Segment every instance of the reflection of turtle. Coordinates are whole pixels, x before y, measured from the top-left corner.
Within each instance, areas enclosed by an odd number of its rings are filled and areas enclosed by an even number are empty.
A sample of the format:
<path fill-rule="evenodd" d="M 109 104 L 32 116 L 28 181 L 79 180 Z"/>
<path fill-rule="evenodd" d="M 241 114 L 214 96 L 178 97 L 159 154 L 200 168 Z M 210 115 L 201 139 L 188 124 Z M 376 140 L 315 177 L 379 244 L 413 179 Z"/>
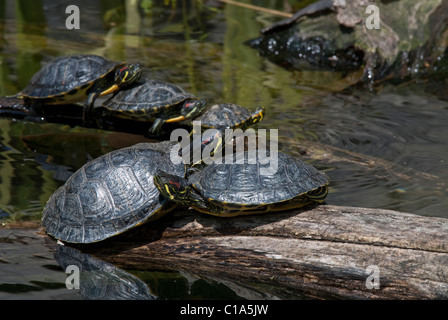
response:
<path fill-rule="evenodd" d="M 79 274 L 72 274 L 79 277 L 79 295 L 86 299 L 99 300 L 153 300 L 157 298 L 151 292 L 147 285 L 142 281 L 136 277 L 125 271 L 101 260 L 93 257 L 78 250 L 67 246 L 58 245 L 54 257 L 60 267 L 67 271 L 75 270 L 79 270 Z M 71 266 L 74 269 L 67 269 Z"/>
<path fill-rule="evenodd" d="M 31 101 L 33 108 L 40 108 L 40 103 L 49 104 L 65 104 L 82 101 L 86 99 L 83 116 L 84 123 L 90 121 L 91 113 L 93 109 L 93 104 L 97 97 L 112 93 L 123 87 L 132 83 L 140 78 L 141 74 L 140 66 L 137 64 L 114 63 L 96 55 L 72 55 L 57 58 L 46 65 L 32 77 L 29 84 L 17 95 L 27 100 Z"/>
<path fill-rule="evenodd" d="M 153 125 L 149 130 L 150 135 L 157 134 L 164 123 L 178 122 L 196 117 L 205 109 L 206 105 L 204 101 L 198 99 L 193 95 L 182 88 L 176 85 L 158 80 L 152 80 L 146 79 L 129 88 L 121 91 L 103 103 L 102 114 L 100 118 L 107 115 L 140 121 L 153 121 Z"/>
<path fill-rule="evenodd" d="M 234 129 L 237 128 L 246 129 L 250 126 L 262 120 L 265 112 L 263 107 L 252 113 L 247 109 L 235 104 L 224 103 L 222 104 L 216 104 L 212 106 L 200 116 L 193 120 L 201 122 L 201 127 L 205 129 L 212 128 L 221 129 L 219 130 L 230 128 Z"/>
<path fill-rule="evenodd" d="M 149 220 L 154 220 L 175 207 L 175 203 L 169 202 L 161 196 L 153 183 L 153 176 L 157 171 L 162 169 L 178 176 L 184 176 L 186 172 L 186 166 L 182 164 L 173 164 L 170 160 L 170 152 L 175 142 L 164 141 L 159 143 L 143 143 L 110 152 L 86 164 L 76 172 L 50 197 L 43 211 L 42 224 L 47 233 L 64 242 L 81 243 L 87 243 L 99 241 L 118 234 Z"/>
<path fill-rule="evenodd" d="M 287 154 L 279 153 L 276 158 L 272 156 L 271 163 L 264 163 L 258 158 L 256 162 L 252 163 L 247 158 L 248 152 L 234 153 L 231 163 L 225 158 L 223 163 L 213 163 L 194 173 L 186 179 L 182 176 L 176 176 L 171 173 L 157 172 L 153 181 L 163 196 L 184 205 L 190 206 L 200 211 L 219 216 L 228 217 L 240 215 L 285 210 L 300 207 L 315 202 L 319 203 L 324 201 L 328 191 L 327 186 L 329 181 L 325 174 L 321 173 L 315 168 Z M 241 158 L 245 161 L 239 165 L 236 160 Z M 268 172 L 269 165 L 276 173 Z"/>

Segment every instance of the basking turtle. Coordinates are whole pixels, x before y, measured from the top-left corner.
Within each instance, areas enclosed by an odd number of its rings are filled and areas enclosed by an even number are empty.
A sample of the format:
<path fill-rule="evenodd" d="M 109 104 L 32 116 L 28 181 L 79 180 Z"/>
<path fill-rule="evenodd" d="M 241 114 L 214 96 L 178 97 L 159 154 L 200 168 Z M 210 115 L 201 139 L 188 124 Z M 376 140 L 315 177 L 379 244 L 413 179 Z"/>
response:
<path fill-rule="evenodd" d="M 105 116 L 110 116 L 141 121 L 154 121 L 148 133 L 153 136 L 158 133 L 164 123 L 178 122 L 194 118 L 204 111 L 206 105 L 205 101 L 200 100 L 190 93 L 177 85 L 154 79 L 146 79 L 139 82 L 125 90 L 122 90 L 102 104 L 100 119 Z"/>
<path fill-rule="evenodd" d="M 185 176 L 187 167 L 183 163 L 175 164 L 170 160 L 170 150 L 177 142 L 164 141 L 159 143 L 143 143 L 110 152 L 86 164 L 73 174 L 49 199 L 43 211 L 42 224 L 47 233 L 60 240 L 73 243 L 88 243 L 100 241 L 123 232 L 147 221 L 154 220 L 158 218 L 175 207 L 176 203 L 167 200 L 160 195 L 153 182 L 153 176 L 157 171 L 162 169 L 176 176 Z"/>
<path fill-rule="evenodd" d="M 265 112 L 264 108 L 258 108 L 255 112 L 251 112 L 245 108 L 235 104 L 227 103 L 223 103 L 221 104 L 216 104 L 212 106 L 200 116 L 193 120 L 201 122 L 201 127 L 205 129 L 214 128 L 221 130 L 231 128 L 233 129 L 240 128 L 244 130 L 263 119 Z"/>
<path fill-rule="evenodd" d="M 232 162 L 225 158 L 223 163 L 213 163 L 193 173 L 187 178 L 164 172 L 158 172 L 154 177 L 154 183 L 163 196 L 184 205 L 190 206 L 202 212 L 218 216 L 227 217 L 241 215 L 284 210 L 301 207 L 314 202 L 319 203 L 323 202 L 327 194 L 329 181 L 326 175 L 320 172 L 315 168 L 285 153 L 279 153 L 271 159 L 272 163 L 264 163 L 258 157 L 254 164 L 247 158 L 248 152 L 233 153 Z M 269 172 L 268 167 L 276 168 L 275 173 Z M 246 162 L 240 164 L 236 161 L 241 158 Z"/>
<path fill-rule="evenodd" d="M 265 112 L 264 108 L 258 108 L 255 112 L 251 112 L 247 109 L 239 105 L 228 103 L 222 103 L 213 105 L 198 117 L 194 119 L 192 133 L 194 139 L 198 130 L 194 122 L 198 122 L 200 125 L 202 133 L 201 138 L 201 150 L 203 151 L 208 144 L 209 146 L 207 150 L 208 154 L 202 154 L 200 159 L 194 158 L 198 161 L 193 161 L 193 165 L 200 164 L 208 155 L 213 156 L 216 150 L 224 148 L 225 144 L 230 142 L 235 136 L 233 131 L 227 132 L 224 130 L 229 129 L 238 129 L 245 130 L 252 125 L 262 120 Z M 208 129 L 216 129 L 214 131 Z"/>
<path fill-rule="evenodd" d="M 39 112 L 41 104 L 67 104 L 86 100 L 83 113 L 83 120 L 86 125 L 91 119 L 94 102 L 98 97 L 114 92 L 138 80 L 141 75 L 141 70 L 139 64 L 129 64 L 112 62 L 102 57 L 94 55 L 70 55 L 57 58 L 47 64 L 31 78 L 29 84 L 17 95 L 31 102 L 31 106 L 34 111 Z"/>

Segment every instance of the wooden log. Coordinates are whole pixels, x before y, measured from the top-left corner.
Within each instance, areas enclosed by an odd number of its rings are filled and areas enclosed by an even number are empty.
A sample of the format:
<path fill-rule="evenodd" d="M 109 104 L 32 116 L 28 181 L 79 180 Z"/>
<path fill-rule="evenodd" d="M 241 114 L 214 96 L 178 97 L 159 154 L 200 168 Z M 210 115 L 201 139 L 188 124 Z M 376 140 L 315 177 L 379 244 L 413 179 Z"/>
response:
<path fill-rule="evenodd" d="M 157 222 L 146 225 L 110 240 L 99 244 L 79 247 L 84 251 L 120 267 L 138 269 L 180 270 L 200 277 L 235 283 L 281 298 L 414 299 L 448 299 L 448 219 L 427 217 L 387 210 L 321 205 L 311 208 L 281 213 L 239 217 L 228 219 L 179 210 Z"/>

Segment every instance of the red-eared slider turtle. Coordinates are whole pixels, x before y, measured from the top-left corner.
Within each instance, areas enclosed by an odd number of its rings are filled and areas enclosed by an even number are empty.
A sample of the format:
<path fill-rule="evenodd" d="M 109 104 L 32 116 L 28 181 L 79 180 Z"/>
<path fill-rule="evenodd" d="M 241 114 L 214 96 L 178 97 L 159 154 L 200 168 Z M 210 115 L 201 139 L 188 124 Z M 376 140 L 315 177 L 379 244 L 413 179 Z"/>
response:
<path fill-rule="evenodd" d="M 164 123 L 178 122 L 194 118 L 204 111 L 206 104 L 203 100 L 200 100 L 190 93 L 177 85 L 154 79 L 145 79 L 126 89 L 120 91 L 115 95 L 103 103 L 101 110 L 102 114 L 99 118 L 106 116 L 118 117 L 140 121 L 153 121 L 152 127 L 148 130 L 151 136 L 157 134 Z"/>
<path fill-rule="evenodd" d="M 284 153 L 280 153 L 271 159 L 274 163 L 263 164 L 259 158 L 253 165 L 246 159 L 244 163 L 239 164 L 235 161 L 241 157 L 247 157 L 247 152 L 233 154 L 233 162 L 225 158 L 223 163 L 213 163 L 193 173 L 187 178 L 159 171 L 154 178 L 154 182 L 163 196 L 184 205 L 190 206 L 202 212 L 224 217 L 284 210 L 300 207 L 314 202 L 319 203 L 323 202 L 327 194 L 329 181 L 326 175 L 322 173 L 312 166 Z M 269 166 L 276 167 L 275 174 L 267 170 L 263 175 L 261 169 L 268 169 Z"/>
<path fill-rule="evenodd" d="M 233 131 L 226 133 L 226 129 L 238 129 L 245 130 L 252 125 L 262 120 L 265 112 L 264 108 L 258 108 L 254 113 L 241 106 L 229 103 L 222 103 L 213 105 L 198 117 L 194 119 L 192 134 L 195 139 L 198 128 L 195 127 L 195 122 L 199 122 L 202 131 L 201 142 L 201 147 L 203 151 L 206 145 L 211 145 L 206 152 L 210 151 L 210 155 L 213 155 L 217 149 L 215 148 L 224 148 L 225 144 L 231 141 L 235 136 Z M 203 153 L 199 163 L 202 162 L 208 156 Z M 193 165 L 198 164 L 198 162 L 193 162 Z M 209 129 L 215 129 L 216 131 L 211 130 L 207 131 Z M 207 144 L 203 142 L 207 140 Z"/>
<path fill-rule="evenodd" d="M 182 164 L 173 164 L 170 160 L 170 152 L 172 147 L 178 143 L 167 141 L 157 143 L 142 143 L 129 147 L 113 151 L 87 163 L 72 175 L 49 199 L 43 211 L 42 224 L 48 234 L 64 242 L 77 243 L 88 243 L 100 241 L 123 232 L 150 220 L 154 220 L 175 207 L 175 203 L 168 201 L 160 195 L 153 182 L 153 176 L 157 171 L 162 169 L 176 176 L 184 176 L 186 172 L 186 166 Z"/>
<path fill-rule="evenodd" d="M 47 64 L 31 78 L 29 84 L 17 95 L 31 102 L 31 106 L 39 112 L 40 104 L 65 104 L 78 102 L 86 100 L 83 115 L 83 119 L 85 123 L 89 123 L 94 102 L 97 97 L 112 93 L 132 83 L 140 78 L 141 74 L 141 70 L 139 64 L 129 64 L 112 62 L 102 57 L 94 55 L 71 55 L 57 58 Z"/>
<path fill-rule="evenodd" d="M 221 130 L 231 128 L 233 129 L 240 128 L 244 130 L 263 119 L 265 112 L 264 108 L 258 108 L 255 112 L 251 112 L 247 109 L 238 105 L 229 103 L 223 103 L 219 104 L 216 104 L 212 106 L 200 116 L 194 119 L 194 121 L 201 121 L 201 127 L 205 129 L 214 128 Z"/>

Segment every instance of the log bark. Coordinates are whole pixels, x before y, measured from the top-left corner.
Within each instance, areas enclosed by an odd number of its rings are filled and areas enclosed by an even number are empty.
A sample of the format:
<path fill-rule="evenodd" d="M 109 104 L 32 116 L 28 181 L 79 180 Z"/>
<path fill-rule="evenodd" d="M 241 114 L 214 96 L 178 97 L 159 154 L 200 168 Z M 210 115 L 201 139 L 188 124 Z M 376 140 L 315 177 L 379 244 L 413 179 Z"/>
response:
<path fill-rule="evenodd" d="M 103 243 L 79 247 L 84 251 L 122 268 L 143 269 L 179 270 L 201 277 L 239 285 L 277 298 L 382 299 L 448 299 L 448 219 L 427 217 L 388 210 L 321 205 L 316 207 L 281 213 L 239 217 L 227 219 L 191 212 L 187 214 L 180 209 L 159 221 L 141 227 Z M 376 289 L 367 284 L 372 284 L 380 287 Z"/>

